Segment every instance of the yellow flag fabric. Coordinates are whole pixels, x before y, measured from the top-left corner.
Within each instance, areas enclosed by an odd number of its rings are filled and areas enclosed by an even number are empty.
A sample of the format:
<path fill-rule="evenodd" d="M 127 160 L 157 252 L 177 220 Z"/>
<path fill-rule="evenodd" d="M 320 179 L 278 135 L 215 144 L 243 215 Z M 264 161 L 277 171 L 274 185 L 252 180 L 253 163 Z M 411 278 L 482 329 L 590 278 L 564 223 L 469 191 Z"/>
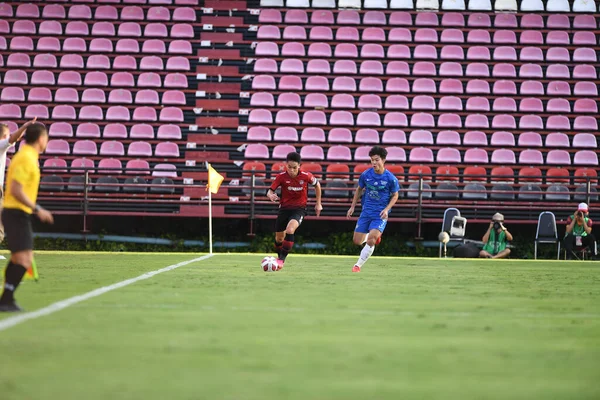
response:
<path fill-rule="evenodd" d="M 209 163 L 208 165 L 208 188 L 212 194 L 217 194 L 220 187 L 220 186 L 224 179 L 224 177 L 217 172 Z"/>
<path fill-rule="evenodd" d="M 33 280 L 38 281 L 39 277 L 35 260 L 32 260 L 32 267 L 28 268 L 24 277 L 25 280 Z"/>

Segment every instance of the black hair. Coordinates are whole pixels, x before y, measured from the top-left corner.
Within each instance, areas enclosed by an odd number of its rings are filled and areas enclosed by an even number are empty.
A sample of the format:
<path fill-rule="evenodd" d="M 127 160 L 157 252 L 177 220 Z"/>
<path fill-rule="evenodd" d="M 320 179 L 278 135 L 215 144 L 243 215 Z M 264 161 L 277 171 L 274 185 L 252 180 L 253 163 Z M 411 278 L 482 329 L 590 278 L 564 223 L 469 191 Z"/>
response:
<path fill-rule="evenodd" d="M 294 161 L 298 163 L 299 165 L 301 162 L 301 157 L 299 153 L 295 152 L 291 152 L 287 154 L 286 158 L 286 162 Z"/>
<path fill-rule="evenodd" d="M 381 157 L 381 159 L 385 160 L 387 156 L 388 153 L 386 149 L 382 147 L 378 146 L 374 146 L 369 152 L 369 157 L 371 157 L 376 156 L 376 155 Z"/>
<path fill-rule="evenodd" d="M 28 126 L 26 130 L 25 137 L 25 142 L 30 145 L 36 143 L 42 135 L 47 135 L 48 133 L 46 128 L 43 124 L 39 123 L 35 123 Z"/>

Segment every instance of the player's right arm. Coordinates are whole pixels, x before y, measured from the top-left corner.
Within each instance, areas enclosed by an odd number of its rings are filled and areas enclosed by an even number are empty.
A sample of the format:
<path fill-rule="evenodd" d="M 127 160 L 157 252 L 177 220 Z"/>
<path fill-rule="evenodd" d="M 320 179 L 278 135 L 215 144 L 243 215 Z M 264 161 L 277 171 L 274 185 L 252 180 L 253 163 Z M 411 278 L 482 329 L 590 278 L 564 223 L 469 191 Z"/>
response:
<path fill-rule="evenodd" d="M 362 174 L 361 174 L 351 205 L 347 213 L 347 218 L 350 218 L 354 212 L 355 207 L 365 190 L 364 178 Z"/>
<path fill-rule="evenodd" d="M 8 140 L 11 145 L 15 143 L 21 139 L 26 130 L 28 126 L 36 122 L 37 118 L 38 117 L 34 117 L 34 119 L 25 123 L 16 131 L 10 134 L 9 138 Z"/>
<path fill-rule="evenodd" d="M 281 184 L 281 176 L 282 175 L 278 174 L 273 182 L 270 187 L 267 193 L 267 197 L 273 202 L 275 202 L 279 201 L 279 198 L 275 192 L 275 191 Z"/>

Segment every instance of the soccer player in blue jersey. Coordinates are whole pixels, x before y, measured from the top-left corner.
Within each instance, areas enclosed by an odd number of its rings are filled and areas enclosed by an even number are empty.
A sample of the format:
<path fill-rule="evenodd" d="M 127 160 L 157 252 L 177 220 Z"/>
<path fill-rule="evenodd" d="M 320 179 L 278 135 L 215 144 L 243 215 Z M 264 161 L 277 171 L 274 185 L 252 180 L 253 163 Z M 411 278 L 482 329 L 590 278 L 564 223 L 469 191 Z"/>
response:
<path fill-rule="evenodd" d="M 385 168 L 387 149 L 375 145 L 369 152 L 372 167 L 362 173 L 350 208 L 347 213 L 347 218 L 351 217 L 358 201 L 362 196 L 362 210 L 354 231 L 353 242 L 357 245 L 361 245 L 366 242 L 354 267 L 351 272 L 360 272 L 362 266 L 374 252 L 375 245 L 379 243 L 383 232 L 386 226 L 389 212 L 398 199 L 399 191 L 399 184 L 397 178 Z"/>

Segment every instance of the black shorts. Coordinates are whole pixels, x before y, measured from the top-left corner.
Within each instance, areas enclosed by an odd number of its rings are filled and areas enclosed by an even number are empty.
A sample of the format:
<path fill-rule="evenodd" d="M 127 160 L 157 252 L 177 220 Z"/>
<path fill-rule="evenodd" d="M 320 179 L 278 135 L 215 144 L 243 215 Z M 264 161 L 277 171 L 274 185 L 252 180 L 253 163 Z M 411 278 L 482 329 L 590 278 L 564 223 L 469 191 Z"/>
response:
<path fill-rule="evenodd" d="M 33 236 L 31 219 L 31 215 L 19 209 L 11 209 L 3 208 L 1 216 L 5 231 L 5 235 L 7 246 L 11 253 L 29 250 L 33 250 Z"/>
<path fill-rule="evenodd" d="M 276 232 L 281 232 L 285 231 L 290 220 L 297 220 L 300 225 L 307 213 L 306 209 L 298 209 L 279 209 L 276 222 Z"/>

